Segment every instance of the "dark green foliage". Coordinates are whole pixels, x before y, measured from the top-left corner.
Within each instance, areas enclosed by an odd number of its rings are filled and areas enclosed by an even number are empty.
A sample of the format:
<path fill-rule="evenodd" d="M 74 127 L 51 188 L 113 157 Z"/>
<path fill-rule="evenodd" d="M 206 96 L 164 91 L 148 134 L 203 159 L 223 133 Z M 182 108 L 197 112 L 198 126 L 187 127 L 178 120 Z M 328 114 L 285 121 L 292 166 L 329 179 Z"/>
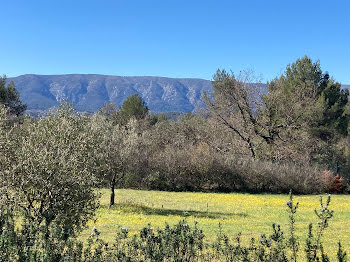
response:
<path fill-rule="evenodd" d="M 347 261 L 347 255 L 346 251 L 344 251 L 340 242 L 339 240 L 338 245 L 337 257 L 339 262 L 343 262 Z"/>
<path fill-rule="evenodd" d="M 287 204 L 289 215 L 289 232 L 285 234 L 279 225 L 273 224 L 271 235 L 264 234 L 258 239 L 252 239 L 250 245 L 244 246 L 239 235 L 233 240 L 220 232 L 214 245 L 205 244 L 203 232 L 195 225 L 193 229 L 183 220 L 173 227 L 166 225 L 164 229 L 153 230 L 150 226 L 144 228 L 138 236 L 129 237 L 127 230 L 123 227 L 111 246 L 99 239 L 99 232 L 95 229 L 85 248 L 75 237 L 93 216 L 97 206 L 96 186 L 109 184 L 111 191 L 111 207 L 114 203 L 115 187 L 125 187 L 183 191 L 228 191 L 288 193 L 291 189 L 297 194 L 320 193 L 329 191 L 342 192 L 347 189 L 345 180 L 329 171 L 320 172 L 320 167 L 345 166 L 350 153 L 348 129 L 349 113 L 348 92 L 340 89 L 340 85 L 330 78 L 324 76 L 318 62 L 313 63 L 307 56 L 289 65 L 283 75 L 268 84 L 269 92 L 263 99 L 264 105 L 252 107 L 252 100 L 255 96 L 253 86 L 239 78 L 224 71 L 218 71 L 215 77 L 213 101 L 207 97 L 212 117 L 203 117 L 189 113 L 179 118 L 177 122 L 169 121 L 162 115 L 148 115 L 148 108 L 137 94 L 127 98 L 119 112 L 116 105 L 108 104 L 92 117 L 86 117 L 75 114 L 71 107 L 65 104 L 57 112 L 37 120 L 26 118 L 21 125 L 6 125 L 11 115 L 19 115 L 23 108 L 12 82 L 5 87 L 5 78 L 1 78 L 0 95 L 0 238 L 0 257 L 8 261 L 232 261 L 298 261 L 303 250 L 308 261 L 330 261 L 322 242 L 323 233 L 333 215 L 333 211 L 329 210 L 330 196 L 324 205 L 321 198 L 321 210 L 315 212 L 319 220 L 315 231 L 310 223 L 306 245 L 301 245 L 295 231 L 298 203 L 294 204 L 292 194 Z M 337 261 L 346 261 L 346 254 L 339 243 Z M 204 216 L 198 211 L 196 216 Z"/>
<path fill-rule="evenodd" d="M 6 85 L 6 76 L 2 76 L 4 77 L 0 77 L 0 104 L 6 105 L 4 106 L 8 108 L 8 109 L 10 114 L 18 116 L 22 114 L 26 109 L 26 105 L 22 103 L 22 102 L 18 93 L 15 87 L 15 85 L 13 81 Z"/>
<path fill-rule="evenodd" d="M 145 104 L 141 97 L 137 94 L 134 94 L 126 99 L 123 103 L 123 104 L 119 112 L 119 116 L 121 121 L 121 123 L 126 123 L 132 118 L 134 118 L 138 120 L 143 119 L 148 115 L 148 108 Z"/>
<path fill-rule="evenodd" d="M 151 114 L 149 117 L 149 121 L 150 125 L 155 125 L 155 124 L 163 121 L 167 121 L 168 119 L 165 113 L 164 115 L 163 113 L 161 114 Z"/>
<path fill-rule="evenodd" d="M 70 237 L 67 238 L 67 235 L 63 227 L 54 223 L 49 226 L 45 224 L 38 225 L 34 222 L 25 216 L 21 219 L 22 221 L 21 227 L 17 227 L 13 211 L 7 209 L 6 207 L 2 206 L 0 216 L 0 253 L 1 261 L 10 261 L 47 262 L 70 261 L 81 261 L 82 255 L 83 245 Z"/>
<path fill-rule="evenodd" d="M 203 240 L 204 236 L 201 230 L 195 225 L 193 229 L 188 225 L 186 221 L 181 221 L 173 227 L 166 225 L 164 229 L 159 229 L 155 231 L 149 226 L 142 229 L 139 234 L 139 237 L 128 239 L 126 229 L 122 228 L 116 239 L 117 243 L 113 246 L 123 247 L 126 257 L 131 260 L 152 261 L 194 261 L 204 248 L 204 244 Z M 138 258 L 136 254 L 140 254 Z"/>
<path fill-rule="evenodd" d="M 337 134 L 339 135 L 346 136 L 348 133 L 349 118 L 350 116 L 345 112 L 345 108 L 348 102 L 349 90 L 342 90 L 340 83 L 335 82 L 333 79 L 325 79 L 321 81 L 320 79 L 321 83 L 319 87 L 320 99 L 324 100 L 325 106 L 323 116 L 314 130 L 315 134 L 316 134 L 321 138 L 325 140 L 326 139 L 334 138 Z"/>

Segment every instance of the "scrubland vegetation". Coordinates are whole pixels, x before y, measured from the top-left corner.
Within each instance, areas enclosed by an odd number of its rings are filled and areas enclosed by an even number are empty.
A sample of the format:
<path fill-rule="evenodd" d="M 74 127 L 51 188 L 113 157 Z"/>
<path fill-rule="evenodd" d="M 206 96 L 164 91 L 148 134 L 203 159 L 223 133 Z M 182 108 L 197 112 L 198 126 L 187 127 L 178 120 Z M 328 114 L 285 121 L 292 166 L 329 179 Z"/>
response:
<path fill-rule="evenodd" d="M 13 84 L 6 85 L 5 78 L 0 81 L 0 206 L 0 255 L 10 261 L 172 261 L 221 261 L 296 261 L 303 258 L 309 261 L 328 261 L 325 252 L 338 252 L 338 261 L 345 261 L 342 247 L 334 247 L 335 236 L 329 235 L 324 243 L 321 237 L 333 215 L 327 201 L 316 215 L 319 221 L 300 243 L 300 232 L 296 232 L 295 216 L 296 204 L 291 200 L 284 205 L 289 211 L 289 224 L 282 228 L 284 235 L 276 224 L 270 234 L 258 237 L 249 244 L 236 240 L 234 244 L 226 239 L 225 219 L 214 217 L 224 215 L 209 200 L 207 210 L 179 208 L 150 200 L 152 206 L 133 201 L 121 202 L 115 188 L 172 191 L 232 192 L 256 193 L 287 193 L 291 191 L 295 194 L 347 193 L 350 163 L 349 154 L 350 144 L 348 91 L 340 89 L 340 84 L 321 70 L 319 62 L 313 62 L 306 56 L 287 66 L 285 73 L 267 84 L 268 92 L 262 92 L 259 84 L 246 71 L 236 75 L 219 69 L 213 79 L 213 94 L 202 94 L 208 109 L 202 114 L 187 114 L 176 122 L 167 120 L 165 116 L 149 114 L 147 107 L 138 95 L 129 96 L 120 109 L 117 105 L 107 104 L 93 115 L 77 114 L 70 105 L 65 103 L 55 112 L 39 119 L 33 119 L 20 115 L 26 109 L 19 99 Z M 93 236 L 84 246 L 77 239 L 87 224 L 91 225 L 96 213 L 118 211 L 134 210 L 130 213 L 165 212 L 183 219 L 181 213 L 187 211 L 186 216 L 222 220 L 224 231 L 213 234 L 213 229 L 204 231 L 212 240 L 216 236 L 218 240 L 206 242 L 200 225 L 191 226 L 190 220 L 156 232 L 145 225 L 137 237 L 128 236 L 127 228 L 122 228 L 115 241 L 107 245 L 102 242 L 98 229 L 94 229 Z M 227 201 L 227 217 L 234 215 L 250 218 L 254 213 L 233 210 L 238 201 Z M 261 196 L 267 203 L 261 203 L 261 216 L 254 219 L 270 224 L 277 222 L 263 216 L 269 197 Z M 102 191 L 104 197 L 99 210 L 99 187 L 109 189 L 109 202 L 105 201 L 106 191 Z M 320 243 L 332 244 L 332 251 Z"/>

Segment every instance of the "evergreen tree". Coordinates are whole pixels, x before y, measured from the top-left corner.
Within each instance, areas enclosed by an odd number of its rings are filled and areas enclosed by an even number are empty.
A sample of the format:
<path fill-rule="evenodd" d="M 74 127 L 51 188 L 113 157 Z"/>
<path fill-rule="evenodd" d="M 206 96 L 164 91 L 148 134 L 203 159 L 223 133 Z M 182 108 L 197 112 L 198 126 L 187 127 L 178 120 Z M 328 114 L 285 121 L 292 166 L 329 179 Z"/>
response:
<path fill-rule="evenodd" d="M 309 57 L 306 56 L 287 66 L 286 71 L 279 77 L 268 83 L 268 93 L 263 98 L 265 108 L 261 118 L 265 123 L 266 129 L 273 139 L 272 155 L 277 156 L 276 159 L 287 159 L 295 161 L 297 158 L 307 162 L 315 162 L 338 171 L 338 163 L 342 157 L 337 145 L 341 138 L 347 136 L 349 123 L 349 114 L 346 110 L 348 102 L 349 91 L 341 89 L 341 85 L 334 80 L 327 72 L 323 73 L 321 69 L 319 61 L 313 62 Z"/>
<path fill-rule="evenodd" d="M 335 82 L 333 78 L 330 78 L 328 73 L 323 74 L 319 61 L 313 62 L 309 57 L 306 56 L 287 66 L 285 73 L 278 78 L 268 83 L 268 94 L 264 98 L 268 117 L 273 126 L 275 132 L 282 128 L 290 128 L 299 129 L 305 126 L 315 136 L 326 141 L 334 138 L 338 135 L 347 135 L 349 115 L 345 113 L 345 108 L 347 104 L 349 94 L 348 90 L 342 90 L 339 83 Z"/>
<path fill-rule="evenodd" d="M 15 85 L 13 81 L 6 85 L 6 77 L 5 75 L 2 77 L 0 77 L 0 104 L 2 104 L 6 107 L 8 108 L 8 113 L 11 114 L 18 116 L 22 114 L 26 109 L 26 105 L 22 103 L 22 102 L 18 93 L 15 87 Z"/>
<path fill-rule="evenodd" d="M 122 123 L 124 124 L 128 122 L 133 117 L 138 120 L 143 119 L 148 115 L 149 110 L 142 99 L 138 94 L 134 94 L 126 99 L 123 104 L 119 112 L 119 116 Z"/>
<path fill-rule="evenodd" d="M 349 93 L 348 89 L 342 91 L 340 83 L 336 82 L 332 79 L 324 78 L 320 87 L 320 102 L 324 104 L 324 109 L 323 114 L 321 119 L 313 130 L 315 135 L 316 135 L 323 139 L 327 139 L 335 137 L 337 135 L 345 136 L 348 134 L 349 114 L 345 110 L 346 106 L 348 102 Z"/>

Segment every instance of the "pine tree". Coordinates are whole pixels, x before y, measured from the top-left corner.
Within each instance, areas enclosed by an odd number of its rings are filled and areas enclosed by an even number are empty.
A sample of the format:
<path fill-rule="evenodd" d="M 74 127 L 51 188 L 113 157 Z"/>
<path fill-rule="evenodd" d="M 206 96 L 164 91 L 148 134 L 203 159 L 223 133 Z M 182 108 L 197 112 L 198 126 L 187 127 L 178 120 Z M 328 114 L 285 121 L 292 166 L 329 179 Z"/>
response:
<path fill-rule="evenodd" d="M 27 108 L 25 104 L 20 100 L 20 97 L 15 87 L 15 85 L 13 81 L 12 81 L 6 85 L 6 77 L 5 75 L 2 77 L 0 77 L 0 104 L 2 104 L 6 107 L 8 108 L 8 113 L 18 116 L 22 114 L 26 109 Z"/>

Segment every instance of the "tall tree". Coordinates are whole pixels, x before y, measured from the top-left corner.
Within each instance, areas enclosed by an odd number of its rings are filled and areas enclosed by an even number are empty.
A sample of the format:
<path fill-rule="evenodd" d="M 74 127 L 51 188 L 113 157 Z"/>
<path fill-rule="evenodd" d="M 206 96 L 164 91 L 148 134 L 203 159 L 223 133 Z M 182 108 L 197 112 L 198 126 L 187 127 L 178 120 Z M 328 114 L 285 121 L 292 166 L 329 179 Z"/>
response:
<path fill-rule="evenodd" d="M 233 74 L 218 70 L 212 82 L 214 91 L 211 99 L 207 94 L 205 96 L 211 115 L 220 123 L 227 127 L 242 143 L 249 151 L 252 158 L 261 158 L 278 161 L 283 160 L 311 162 L 318 154 L 333 159 L 337 154 L 333 145 L 338 139 L 347 135 L 348 129 L 349 115 L 345 109 L 348 102 L 348 92 L 341 89 L 340 84 L 335 82 L 328 74 L 322 72 L 319 61 L 314 62 L 306 56 L 289 65 L 288 65 L 285 72 L 279 77 L 268 83 L 268 93 L 260 97 L 261 91 L 258 84 L 254 84 L 248 74 L 241 74 L 237 77 Z M 327 154 L 320 152 L 327 150 Z"/>
<path fill-rule="evenodd" d="M 340 88 L 340 84 L 334 81 L 327 72 L 323 73 L 321 69 L 319 61 L 313 62 L 309 57 L 305 56 L 304 57 L 287 66 L 286 70 L 280 77 L 275 79 L 268 83 L 268 92 L 263 98 L 265 108 L 261 118 L 275 146 L 273 150 L 277 159 L 285 159 L 286 157 L 303 159 L 309 161 L 312 153 L 319 150 L 319 145 L 326 143 L 325 147 L 328 151 L 338 138 L 347 134 L 349 116 L 345 110 L 348 100 L 349 93 Z"/>
<path fill-rule="evenodd" d="M 10 83 L 6 84 L 7 79 L 5 75 L 2 77 L 0 77 L 0 104 L 2 104 L 9 109 L 7 113 L 18 116 L 22 114 L 26 109 L 27 108 L 25 104 L 20 100 L 20 97 L 15 87 L 15 84 L 12 80 Z"/>
<path fill-rule="evenodd" d="M 252 83 L 252 76 L 250 72 L 242 72 L 236 78 L 233 73 L 229 73 L 224 70 L 218 70 L 214 76 L 212 83 L 214 93 L 213 91 L 212 100 L 206 93 L 204 96 L 211 115 L 213 117 L 220 123 L 228 128 L 246 147 L 249 151 L 252 158 L 257 158 L 257 143 L 259 139 L 263 139 L 267 140 L 270 138 L 264 134 L 264 129 L 260 124 L 257 117 L 257 113 L 260 109 L 259 97 L 260 87 L 259 83 L 255 84 Z"/>
<path fill-rule="evenodd" d="M 315 135 L 317 135 L 322 139 L 328 139 L 336 134 L 340 134 L 347 135 L 348 116 L 344 114 L 345 107 L 348 101 L 349 91 L 340 89 L 340 84 L 334 81 L 334 79 L 330 78 L 328 73 L 323 74 L 320 65 L 319 61 L 314 62 L 306 56 L 289 65 L 288 65 L 284 74 L 268 83 L 268 94 L 264 97 L 264 101 L 269 114 L 270 120 L 274 121 L 275 132 L 282 128 L 299 128 L 306 125 L 313 129 Z"/>

